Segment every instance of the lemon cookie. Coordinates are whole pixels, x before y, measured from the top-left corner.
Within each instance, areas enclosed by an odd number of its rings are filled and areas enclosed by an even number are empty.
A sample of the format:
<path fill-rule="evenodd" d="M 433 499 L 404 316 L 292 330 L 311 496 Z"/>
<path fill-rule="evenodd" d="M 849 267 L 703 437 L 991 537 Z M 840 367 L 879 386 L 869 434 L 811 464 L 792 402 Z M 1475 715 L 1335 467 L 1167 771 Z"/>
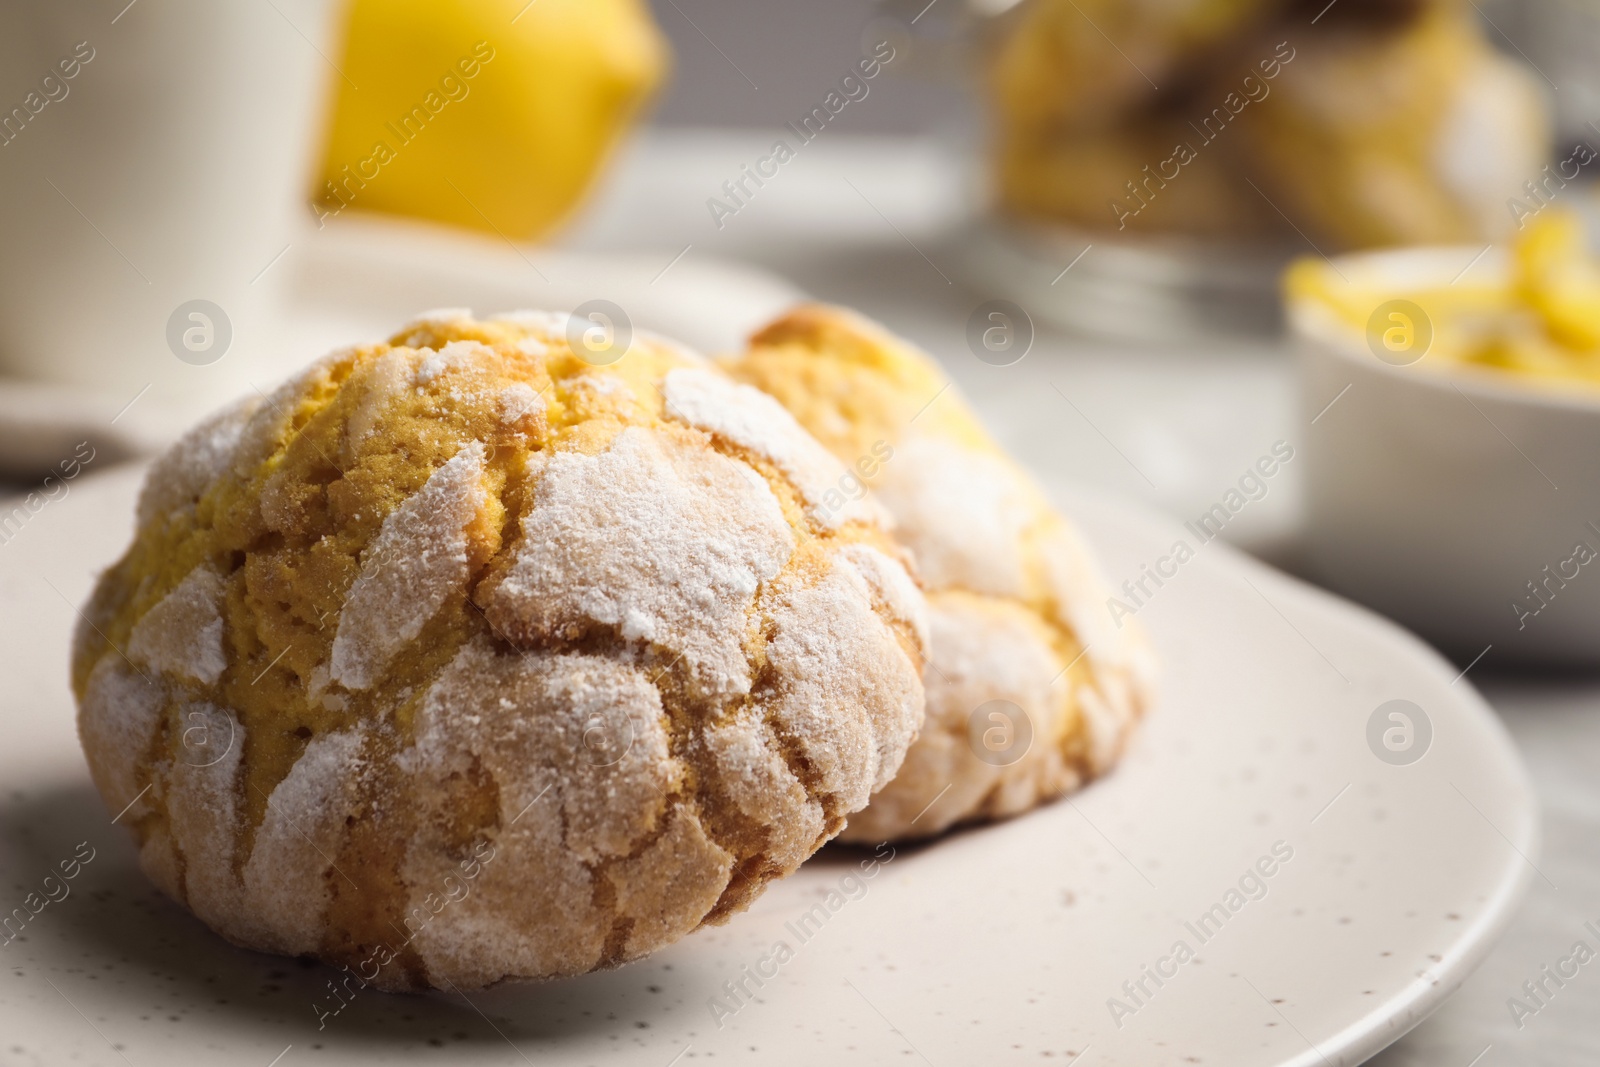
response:
<path fill-rule="evenodd" d="M 955 824 L 1019 813 L 1077 787 L 1112 767 L 1151 692 L 1151 655 L 1131 619 L 1119 627 L 1106 612 L 1106 594 L 1087 547 L 1028 478 L 994 443 L 930 358 L 875 324 L 840 309 L 804 305 L 760 330 L 728 370 L 773 395 L 850 469 L 832 493 L 839 506 L 859 496 L 862 485 L 894 516 L 898 538 L 914 555 L 928 598 L 931 650 L 926 671 L 927 719 L 898 776 L 851 820 L 841 839 L 862 842 L 933 835 Z"/>
<path fill-rule="evenodd" d="M 525 0 L 510 12 L 497 0 L 353 0 L 344 5 L 343 45 L 327 128 L 322 180 L 313 209 L 320 221 L 350 209 L 412 216 L 521 240 L 543 240 L 576 210 L 671 66 L 669 43 L 643 0 Z"/>
<path fill-rule="evenodd" d="M 1283 77 L 1249 122 L 1239 122 L 1236 147 L 1265 193 L 1314 241 L 1339 248 L 1489 240 L 1515 229 L 1506 199 L 1522 194 L 1525 181 L 1538 180 L 1552 149 L 1549 108 L 1538 76 L 1493 50 L 1474 10 L 1463 5 L 1438 3 L 1423 6 L 1411 18 L 1375 24 L 1335 7 L 1317 35 L 1294 36 L 1298 52 L 1292 76 Z"/>
<path fill-rule="evenodd" d="M 1131 112 L 1151 109 L 1162 103 L 1161 86 L 1169 97 L 1184 88 L 1208 57 L 1283 5 L 1281 0 L 1032 0 L 1021 4 L 1000 21 L 986 72 L 990 90 L 1004 120 L 1044 137 L 1067 128 L 1108 130 Z"/>
<path fill-rule="evenodd" d="M 388 342 L 333 354 L 267 396 L 249 399 L 194 430 L 153 466 L 139 502 L 134 544 L 98 583 L 76 638 L 73 670 L 81 736 L 97 787 L 139 841 L 142 865 L 158 886 L 232 941 L 265 951 L 320 956 L 383 988 L 478 987 L 503 979 L 574 975 L 636 958 L 745 907 L 769 881 L 791 872 L 896 772 L 921 723 L 925 604 L 871 505 L 824 509 L 819 496 L 844 470 L 770 398 L 731 382 L 693 353 L 640 334 L 619 361 L 597 366 L 568 345 L 566 315 L 522 313 L 480 321 L 446 310 L 409 325 Z"/>

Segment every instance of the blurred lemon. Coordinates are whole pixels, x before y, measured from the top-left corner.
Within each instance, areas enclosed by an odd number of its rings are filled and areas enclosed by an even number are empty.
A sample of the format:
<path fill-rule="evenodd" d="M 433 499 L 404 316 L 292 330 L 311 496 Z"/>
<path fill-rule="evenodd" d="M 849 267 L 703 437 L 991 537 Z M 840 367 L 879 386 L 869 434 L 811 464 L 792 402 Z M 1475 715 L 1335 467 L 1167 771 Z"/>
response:
<path fill-rule="evenodd" d="M 1502 266 L 1494 263 L 1447 283 L 1441 280 L 1397 287 L 1382 274 L 1347 265 L 1351 278 L 1319 257 L 1305 257 L 1290 267 L 1284 283 L 1289 301 L 1318 303 L 1355 330 L 1373 331 L 1374 314 L 1401 299 L 1414 305 L 1428 326 L 1432 342 L 1426 353 L 1431 364 L 1461 364 L 1507 371 L 1552 385 L 1600 386 L 1600 264 L 1587 249 L 1582 221 L 1577 214 L 1549 206 L 1524 224 Z"/>
<path fill-rule="evenodd" d="M 1600 265 L 1587 255 L 1581 223 L 1575 215 L 1551 210 L 1532 220 L 1516 246 L 1517 290 L 1524 300 L 1539 313 L 1551 338 L 1568 348 L 1581 351 L 1600 351 Z"/>
<path fill-rule="evenodd" d="M 330 123 L 323 178 L 315 206 L 320 221 L 351 208 L 417 216 L 528 240 L 547 234 L 573 210 L 637 111 L 663 78 L 669 59 L 665 41 L 642 0 L 353 0 L 350 6 L 335 109 Z"/>

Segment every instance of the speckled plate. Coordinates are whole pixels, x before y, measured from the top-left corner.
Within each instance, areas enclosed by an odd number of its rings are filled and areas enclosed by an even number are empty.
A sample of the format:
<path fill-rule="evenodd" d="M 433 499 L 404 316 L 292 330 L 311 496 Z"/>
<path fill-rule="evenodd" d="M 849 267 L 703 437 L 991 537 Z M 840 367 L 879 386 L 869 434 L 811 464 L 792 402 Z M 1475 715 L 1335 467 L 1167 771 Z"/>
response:
<path fill-rule="evenodd" d="M 1537 812 L 1523 769 L 1501 726 L 1465 680 L 1413 638 L 1367 613 L 1209 543 L 1181 564 L 1159 562 L 1186 531 L 1174 524 L 1064 493 L 1061 501 L 1080 517 L 1119 582 L 1157 564 L 1172 575 L 1138 600 L 1165 666 L 1164 697 L 1118 773 L 1067 803 L 922 847 L 860 851 L 830 848 L 728 926 L 704 931 L 644 962 L 583 979 L 458 996 L 335 995 L 333 970 L 234 949 L 152 890 L 92 788 L 78 752 L 65 676 L 73 608 L 129 535 L 136 470 L 87 474 L 0 547 L 0 722 L 0 915 L 22 906 L 64 860 L 76 873 L 0 952 L 0 1064 L 203 1064 L 292 1067 L 312 1063 L 688 1064 L 700 1061 L 777 1064 L 921 1062 L 942 1067 L 979 1063 L 1297 1065 L 1357 1063 L 1398 1037 L 1444 999 L 1484 955 L 1536 871 Z M 1398 699 L 1413 728 L 1387 718 Z"/>

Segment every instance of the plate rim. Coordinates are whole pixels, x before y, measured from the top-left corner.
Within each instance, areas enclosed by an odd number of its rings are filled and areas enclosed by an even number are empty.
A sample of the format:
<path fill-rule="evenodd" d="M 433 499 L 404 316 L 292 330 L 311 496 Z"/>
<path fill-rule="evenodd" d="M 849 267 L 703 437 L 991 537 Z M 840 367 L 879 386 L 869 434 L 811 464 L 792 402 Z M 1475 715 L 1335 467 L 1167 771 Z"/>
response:
<path fill-rule="evenodd" d="M 1510 833 L 1491 823 L 1512 848 L 1480 913 L 1451 942 L 1431 979 L 1421 975 L 1323 1041 L 1273 1067 L 1328 1067 L 1329 1062 L 1360 1064 L 1381 1052 L 1426 1020 L 1475 972 L 1503 936 L 1523 904 L 1534 876 L 1543 841 L 1543 812 L 1524 759 L 1504 722 L 1474 685 L 1443 654 L 1404 626 L 1362 605 L 1273 566 L 1220 539 L 1209 543 L 1220 548 L 1202 565 L 1223 570 L 1243 571 L 1299 601 L 1300 606 L 1339 619 L 1341 626 L 1353 625 L 1404 649 L 1404 658 L 1442 679 L 1454 679 L 1466 687 L 1456 689 L 1455 698 L 1486 731 L 1527 816 Z M 1105 521 L 1139 527 L 1154 537 L 1163 524 L 1179 521 L 1149 506 L 1085 485 L 1056 481 L 1044 486 L 1047 497 L 1077 524 L 1091 513 L 1095 524 Z"/>
<path fill-rule="evenodd" d="M 1275 1061 L 1274 1067 L 1294 1067 L 1361 1062 L 1393 1044 L 1437 1009 L 1479 966 L 1516 915 L 1535 872 L 1541 834 L 1541 810 L 1523 759 L 1503 722 L 1471 683 L 1454 690 L 1454 701 L 1472 717 L 1488 741 L 1497 765 L 1525 814 L 1507 831 L 1496 826 L 1514 851 L 1501 861 L 1484 852 L 1485 869 L 1498 869 L 1482 909 L 1451 940 L 1433 974 L 1415 978 L 1329 1036 L 1286 1059 Z M 1275 568 L 1225 543 L 1201 565 L 1217 574 L 1243 574 L 1301 610 L 1317 614 L 1365 640 L 1386 642 L 1396 646 L 1396 657 L 1444 681 L 1455 671 L 1443 656 L 1401 626 L 1372 611 Z M 1082 527 L 1092 545 L 1118 529 L 1131 531 L 1152 542 L 1164 538 L 1173 519 L 1149 507 L 1080 485 L 1046 484 L 1044 492 Z M 79 489 L 96 490 L 116 479 L 128 487 L 142 478 L 144 463 L 129 463 L 93 472 Z"/>

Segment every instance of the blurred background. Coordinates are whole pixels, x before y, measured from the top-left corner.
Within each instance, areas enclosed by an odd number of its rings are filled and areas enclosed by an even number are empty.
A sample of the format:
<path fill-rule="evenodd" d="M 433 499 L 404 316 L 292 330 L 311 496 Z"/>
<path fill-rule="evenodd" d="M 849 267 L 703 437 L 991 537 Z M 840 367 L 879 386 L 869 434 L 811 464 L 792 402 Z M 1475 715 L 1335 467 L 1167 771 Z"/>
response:
<path fill-rule="evenodd" d="M 1600 148 L 1600 6 L 1586 0 L 817 0 L 277 0 L 229 6 L 193 0 L 89 0 L 72 6 L 0 1 L 0 474 L 24 494 L 90 441 L 100 467 L 150 454 L 223 398 L 269 386 L 330 347 L 375 338 L 427 305 L 572 308 L 604 298 L 644 325 L 718 353 L 792 301 L 808 296 L 860 308 L 934 353 L 1003 440 L 1046 484 L 1086 484 L 1154 511 L 1174 527 L 1206 512 L 1279 441 L 1301 457 L 1226 521 L 1225 539 L 1413 626 L 1480 680 L 1535 766 L 1556 852 L 1545 868 L 1578 891 L 1558 898 L 1538 892 L 1515 933 L 1456 1000 L 1380 1060 L 1393 1065 L 1474 1063 L 1487 1042 L 1516 1050 L 1500 1062 L 1596 1062 L 1600 982 L 1571 995 L 1538 1044 L 1519 1036 L 1497 999 L 1600 892 L 1594 667 L 1600 663 L 1600 583 L 1541 595 L 1532 580 L 1600 515 L 1600 273 L 1588 253 Z"/>

